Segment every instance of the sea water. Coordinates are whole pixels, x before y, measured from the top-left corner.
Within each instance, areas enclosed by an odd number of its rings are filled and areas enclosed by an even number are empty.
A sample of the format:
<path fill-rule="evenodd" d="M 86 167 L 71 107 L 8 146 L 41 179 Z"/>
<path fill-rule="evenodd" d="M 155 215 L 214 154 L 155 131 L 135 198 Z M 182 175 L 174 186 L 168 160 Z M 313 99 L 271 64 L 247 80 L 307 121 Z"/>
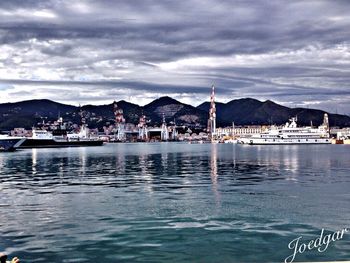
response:
<path fill-rule="evenodd" d="M 306 145 L 256 146 L 225 144 L 148 143 L 124 144 L 120 143 L 98 147 L 20 150 L 12 153 L 0 153 L 0 251 L 19 257 L 25 262 L 234 262 L 282 262 L 294 252 L 287 245 L 299 236 L 304 243 L 318 237 L 323 228 L 327 234 L 350 226 L 350 145 Z M 350 260 L 350 232 L 343 239 L 331 243 L 326 251 L 309 250 L 296 254 L 295 261 Z"/>

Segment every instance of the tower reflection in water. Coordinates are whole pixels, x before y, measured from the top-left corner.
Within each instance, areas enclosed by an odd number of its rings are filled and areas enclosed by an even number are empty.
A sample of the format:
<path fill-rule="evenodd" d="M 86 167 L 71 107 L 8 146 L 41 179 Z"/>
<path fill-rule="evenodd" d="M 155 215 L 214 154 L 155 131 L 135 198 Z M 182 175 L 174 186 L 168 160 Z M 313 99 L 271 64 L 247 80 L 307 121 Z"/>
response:
<path fill-rule="evenodd" d="M 32 149 L 32 167 L 31 165 L 32 171 L 32 175 L 36 175 L 37 171 L 37 149 Z"/>
<path fill-rule="evenodd" d="M 81 147 L 80 149 L 79 147 L 79 160 L 80 164 L 79 175 L 81 176 L 85 176 L 86 174 L 87 158 L 86 149 L 85 147 Z"/>
<path fill-rule="evenodd" d="M 216 144 L 211 144 L 210 166 L 211 176 L 212 189 L 215 199 L 216 205 L 219 206 L 221 198 L 220 197 L 220 193 L 218 189 L 218 165 L 217 161 L 218 157 L 218 148 L 217 150 L 218 145 Z"/>

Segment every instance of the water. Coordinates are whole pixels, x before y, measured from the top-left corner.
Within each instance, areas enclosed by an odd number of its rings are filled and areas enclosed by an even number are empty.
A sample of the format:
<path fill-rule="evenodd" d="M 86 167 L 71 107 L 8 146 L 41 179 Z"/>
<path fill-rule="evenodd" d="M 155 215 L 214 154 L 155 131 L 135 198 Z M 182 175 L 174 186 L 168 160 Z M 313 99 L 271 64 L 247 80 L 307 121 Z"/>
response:
<path fill-rule="evenodd" d="M 212 144 L 192 145 L 177 143 L 156 143 L 152 144 L 111 144 L 103 147 L 23 150 L 12 153 L 0 153 L 0 250 L 21 258 L 23 262 L 218 262 L 281 262 L 293 252 L 287 247 L 289 242 L 301 235 L 304 242 L 318 237 L 322 228 L 329 232 L 349 227 L 350 209 L 350 147 L 345 145 L 295 146 L 252 146 L 225 144 Z M 306 251 L 296 256 L 296 261 L 349 259 L 350 233 L 344 235 L 344 239 L 331 243 L 325 252 Z"/>

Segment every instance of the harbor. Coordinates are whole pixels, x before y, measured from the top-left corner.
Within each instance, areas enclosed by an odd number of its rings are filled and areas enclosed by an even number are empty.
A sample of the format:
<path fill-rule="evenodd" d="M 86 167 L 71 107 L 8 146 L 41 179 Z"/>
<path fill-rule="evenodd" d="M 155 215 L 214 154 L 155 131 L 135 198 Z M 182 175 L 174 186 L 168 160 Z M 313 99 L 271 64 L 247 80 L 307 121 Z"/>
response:
<path fill-rule="evenodd" d="M 100 1 L 85 0 L 0 0 L 0 263 L 276 263 L 335 263 L 350 262 L 350 161 L 350 0 L 288 1 L 194 0 L 181 1 L 137 0 Z"/>
<path fill-rule="evenodd" d="M 0 239 L 0 246 L 11 247 L 16 238 L 21 238 L 21 244 L 16 244 L 16 255 L 29 261 L 46 262 L 68 261 L 72 258 L 83 262 L 87 260 L 128 262 L 143 259 L 145 254 L 152 253 L 147 258 L 153 262 L 174 261 L 196 262 L 201 259 L 219 263 L 226 259 L 257 261 L 262 257 L 272 262 L 291 254 L 286 245 L 294 234 L 294 227 L 297 223 L 308 239 L 321 227 L 334 228 L 346 219 L 341 216 L 333 217 L 337 210 L 333 203 L 341 204 L 343 213 L 347 213 L 346 201 L 343 197 L 346 191 L 348 167 L 347 157 L 348 147 L 328 146 L 332 144 L 347 144 L 350 128 L 331 127 L 328 114 L 324 112 L 322 123 L 318 126 L 298 126 L 298 117 L 292 117 L 283 125 L 254 125 L 218 127 L 215 86 L 211 90 L 207 122 L 205 127 L 177 125 L 176 120 L 166 122 L 166 112 L 161 113 L 160 125 L 152 125 L 145 114 L 141 115 L 137 124 L 125 122 L 124 111 L 117 102 L 113 102 L 114 123 L 99 129 L 89 127 L 88 120 L 89 113 L 80 108 L 77 117 L 78 123 L 68 123 L 60 116 L 54 121 L 40 122 L 30 130 L 15 128 L 5 135 L 0 135 L 1 150 L 14 153 L 0 153 L 0 186 L 2 190 L 2 204 L 4 214 L 0 215 L 5 239 Z M 327 253 L 327 258 L 347 259 L 347 255 L 339 254 L 349 243 L 343 240 L 339 246 Z M 51 252 L 33 235 L 32 231 L 41 233 L 47 244 L 55 244 L 55 253 Z M 325 189 L 322 182 L 332 177 L 333 189 L 339 194 L 335 199 L 333 192 Z M 333 201 L 324 203 L 324 209 L 319 209 L 312 203 L 319 198 L 327 198 Z M 258 252 L 241 254 L 241 250 L 258 246 L 262 247 Z M 325 259 L 312 250 L 308 255 L 320 261 Z M 23 219 L 37 217 L 35 224 L 26 225 Z M 185 254 L 189 245 L 199 253 Z M 261 232 L 261 225 L 268 225 L 269 232 Z M 13 211 L 8 202 L 15 202 L 18 208 Z M 303 199 L 303 210 L 299 209 L 299 198 Z M 75 248 L 68 257 L 65 252 L 69 248 Z M 234 246 L 236 235 L 240 237 L 240 242 Z M 320 176 L 315 188 L 314 176 Z M 310 196 L 309 187 L 313 188 L 313 196 Z M 307 258 L 301 254 L 297 257 L 302 260 Z M 270 246 L 271 242 L 275 244 L 272 252 Z M 73 240 L 85 240 L 77 244 Z M 95 237 L 91 242 L 87 236 Z M 62 231 L 70 234 L 61 236 Z M 343 167 L 344 171 L 336 168 Z"/>
<path fill-rule="evenodd" d="M 102 132 L 98 129 L 88 127 L 86 113 L 81 108 L 79 112 L 80 120 L 80 124 L 71 124 L 74 130 L 67 129 L 68 125 L 61 116 L 55 121 L 51 123 L 39 122 L 40 128 L 33 127 L 31 131 L 21 128 L 16 128 L 10 131 L 8 135 L 3 135 L 2 143 L 3 145 L 2 149 L 10 151 L 15 149 L 55 147 L 70 147 L 101 146 L 105 143 L 116 143 L 127 142 L 131 143 L 144 142 L 174 142 L 183 141 L 191 144 L 206 143 L 235 143 L 255 145 L 306 144 L 350 144 L 349 140 L 350 136 L 350 128 L 331 128 L 327 112 L 323 114 L 323 121 L 321 125 L 317 127 L 312 126 L 312 120 L 310 126 L 299 127 L 297 123 L 297 116 L 291 118 L 283 125 L 270 125 L 236 126 L 232 121 L 232 127 L 217 127 L 216 113 L 217 114 L 215 94 L 215 87 L 212 86 L 207 126 L 205 127 L 191 127 L 183 125 L 176 125 L 176 119 L 167 124 L 164 111 L 162 114 L 161 126 L 150 126 L 146 115 L 142 114 L 137 124 L 127 123 L 124 117 L 124 111 L 114 100 L 113 105 L 114 125 L 104 126 Z M 9 142 L 4 140 L 5 138 L 13 139 L 13 146 L 8 146 Z M 14 140 L 17 138 L 21 138 L 20 142 Z"/>

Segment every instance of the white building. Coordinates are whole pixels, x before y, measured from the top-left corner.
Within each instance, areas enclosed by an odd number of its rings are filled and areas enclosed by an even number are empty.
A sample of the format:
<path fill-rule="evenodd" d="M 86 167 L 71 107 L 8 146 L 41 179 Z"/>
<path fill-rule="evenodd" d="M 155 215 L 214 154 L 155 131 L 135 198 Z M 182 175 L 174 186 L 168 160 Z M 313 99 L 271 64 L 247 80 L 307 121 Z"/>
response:
<path fill-rule="evenodd" d="M 251 135 L 260 133 L 268 128 L 266 127 L 268 126 L 253 125 L 251 126 L 236 126 L 221 128 L 217 128 L 216 131 L 216 135 L 220 138 L 225 137 L 223 136 L 238 137 L 242 137 L 251 136 Z"/>

